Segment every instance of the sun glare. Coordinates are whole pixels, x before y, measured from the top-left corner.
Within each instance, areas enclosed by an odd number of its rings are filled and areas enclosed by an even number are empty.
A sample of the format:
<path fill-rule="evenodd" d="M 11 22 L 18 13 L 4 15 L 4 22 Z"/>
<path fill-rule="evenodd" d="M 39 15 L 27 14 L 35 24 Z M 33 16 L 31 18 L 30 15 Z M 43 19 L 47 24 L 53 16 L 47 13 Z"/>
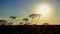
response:
<path fill-rule="evenodd" d="M 43 4 L 39 6 L 38 9 L 38 11 L 41 15 L 42 13 L 42 17 L 43 16 L 49 15 L 48 14 L 50 10 L 50 7 L 47 5 Z"/>

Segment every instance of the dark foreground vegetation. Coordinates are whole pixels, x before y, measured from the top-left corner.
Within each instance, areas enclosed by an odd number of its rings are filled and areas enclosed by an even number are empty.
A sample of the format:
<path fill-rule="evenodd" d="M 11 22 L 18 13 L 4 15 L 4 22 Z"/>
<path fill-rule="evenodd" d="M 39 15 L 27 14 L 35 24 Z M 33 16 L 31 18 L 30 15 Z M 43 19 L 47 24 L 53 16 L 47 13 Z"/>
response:
<path fill-rule="evenodd" d="M 0 34 L 4 34 L 2 33 L 7 34 L 11 33 L 14 34 L 60 34 L 60 27 L 59 29 L 60 26 L 56 25 L 17 25 L 11 26 L 13 25 L 7 26 L 8 25 L 4 26 L 0 26 Z"/>

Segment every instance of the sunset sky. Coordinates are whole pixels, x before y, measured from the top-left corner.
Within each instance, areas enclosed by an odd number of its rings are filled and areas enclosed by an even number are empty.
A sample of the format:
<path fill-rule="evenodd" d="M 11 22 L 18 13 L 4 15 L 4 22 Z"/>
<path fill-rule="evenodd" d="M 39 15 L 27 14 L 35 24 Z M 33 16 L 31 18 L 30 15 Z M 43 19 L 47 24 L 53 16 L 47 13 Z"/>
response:
<path fill-rule="evenodd" d="M 35 13 L 39 14 L 39 13 L 42 15 L 40 19 L 38 24 L 42 24 L 46 22 L 52 24 L 59 24 L 60 26 L 60 0 L 0 0 L 0 19 L 8 19 L 9 21 L 9 16 L 17 16 L 17 18 L 18 22 L 21 18 L 25 18 L 29 16 L 28 15 Z M 43 6 L 41 5 L 46 6 L 48 5 L 48 9 L 50 10 L 48 10 L 46 16 L 44 13 L 46 12 L 42 12 L 42 14 L 39 7 L 41 7 Z M 39 9 L 39 10 L 38 11 L 38 9 Z M 33 23 L 34 23 L 34 22 L 33 21 Z"/>

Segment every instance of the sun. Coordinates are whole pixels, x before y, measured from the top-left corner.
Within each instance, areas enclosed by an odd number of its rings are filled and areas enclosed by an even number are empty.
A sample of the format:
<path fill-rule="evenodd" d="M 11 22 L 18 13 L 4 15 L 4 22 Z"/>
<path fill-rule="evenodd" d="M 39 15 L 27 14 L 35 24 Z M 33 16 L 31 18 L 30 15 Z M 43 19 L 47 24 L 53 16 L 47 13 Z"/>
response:
<path fill-rule="evenodd" d="M 49 15 L 48 14 L 50 10 L 50 7 L 48 5 L 44 4 L 40 5 L 38 8 L 38 12 L 43 16 Z"/>
<path fill-rule="evenodd" d="M 48 7 L 44 6 L 41 6 L 39 9 L 39 10 L 41 13 L 42 14 L 47 14 L 48 11 Z"/>

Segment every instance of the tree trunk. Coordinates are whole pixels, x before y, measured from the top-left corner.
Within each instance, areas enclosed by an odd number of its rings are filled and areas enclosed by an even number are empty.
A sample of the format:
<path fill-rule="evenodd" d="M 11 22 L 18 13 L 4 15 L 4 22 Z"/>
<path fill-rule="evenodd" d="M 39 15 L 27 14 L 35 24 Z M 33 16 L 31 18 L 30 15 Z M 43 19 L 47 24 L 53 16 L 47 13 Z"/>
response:
<path fill-rule="evenodd" d="M 40 18 L 40 16 L 39 16 L 37 21 L 36 24 L 37 24 Z"/>
<path fill-rule="evenodd" d="M 31 25 L 33 23 L 33 19 L 32 18 Z"/>

